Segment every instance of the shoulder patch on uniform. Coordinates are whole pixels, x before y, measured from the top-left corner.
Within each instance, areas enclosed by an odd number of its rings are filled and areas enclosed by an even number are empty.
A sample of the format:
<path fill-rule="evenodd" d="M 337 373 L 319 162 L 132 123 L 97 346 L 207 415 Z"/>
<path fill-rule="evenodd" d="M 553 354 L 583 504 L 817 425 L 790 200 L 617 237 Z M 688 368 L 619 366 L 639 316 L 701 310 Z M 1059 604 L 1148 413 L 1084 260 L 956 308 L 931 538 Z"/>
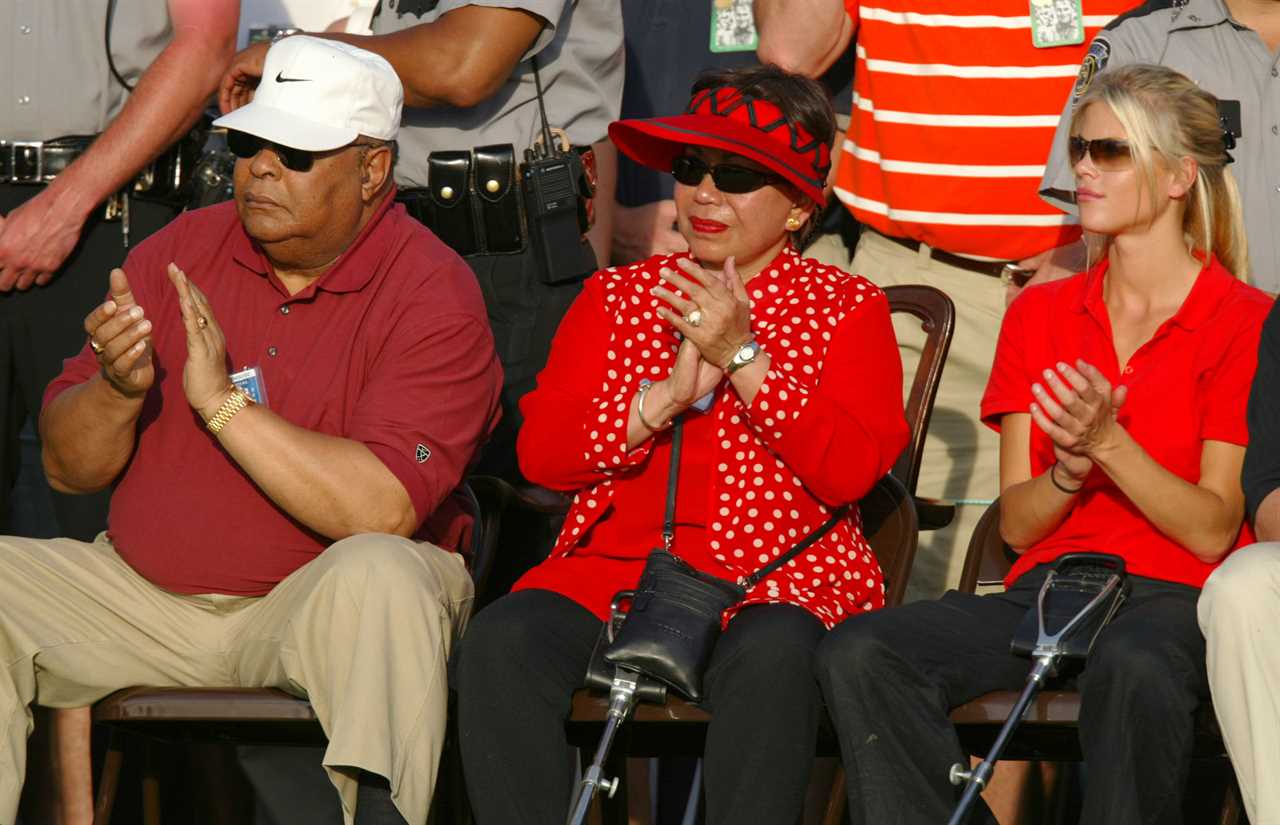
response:
<path fill-rule="evenodd" d="M 1083 60 L 1073 91 L 1073 103 L 1079 99 L 1088 89 L 1097 75 L 1104 69 L 1111 55 L 1111 46 L 1104 36 L 1098 35 L 1091 44 Z"/>

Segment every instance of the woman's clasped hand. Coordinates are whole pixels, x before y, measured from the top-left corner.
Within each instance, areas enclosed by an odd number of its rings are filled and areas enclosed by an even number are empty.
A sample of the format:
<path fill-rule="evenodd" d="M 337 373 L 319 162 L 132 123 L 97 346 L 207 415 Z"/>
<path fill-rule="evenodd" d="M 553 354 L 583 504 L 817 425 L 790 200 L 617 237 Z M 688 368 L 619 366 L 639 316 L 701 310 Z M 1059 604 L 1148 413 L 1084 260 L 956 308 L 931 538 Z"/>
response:
<path fill-rule="evenodd" d="M 1030 412 L 1035 423 L 1053 441 L 1054 453 L 1062 472 L 1077 481 L 1083 481 L 1093 467 L 1093 459 L 1097 452 L 1113 445 L 1123 429 L 1117 420 L 1118 410 L 1123 404 L 1128 391 L 1124 385 L 1114 387 L 1098 369 L 1084 360 L 1077 359 L 1075 367 L 1060 361 L 1051 369 L 1043 370 L 1044 383 L 1033 383 L 1032 392 L 1037 401 L 1031 403 Z"/>
<path fill-rule="evenodd" d="M 736 269 L 734 259 L 731 255 L 725 261 L 721 272 L 709 271 L 690 259 L 679 259 L 676 264 L 680 271 L 664 266 L 659 273 L 664 282 L 672 287 L 654 286 L 651 291 L 654 296 L 666 302 L 672 308 L 658 307 L 657 314 L 672 325 L 685 339 L 693 344 L 706 362 L 721 369 L 727 365 L 739 348 L 751 338 L 749 297 Z M 673 288 L 688 297 L 681 297 Z"/>

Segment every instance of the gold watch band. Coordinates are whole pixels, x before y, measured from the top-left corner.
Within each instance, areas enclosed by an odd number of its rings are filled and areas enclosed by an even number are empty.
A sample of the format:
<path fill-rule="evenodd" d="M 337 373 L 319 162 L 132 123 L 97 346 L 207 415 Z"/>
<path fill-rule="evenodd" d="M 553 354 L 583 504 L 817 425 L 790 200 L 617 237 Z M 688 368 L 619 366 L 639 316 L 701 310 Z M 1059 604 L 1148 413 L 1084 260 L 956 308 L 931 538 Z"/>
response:
<path fill-rule="evenodd" d="M 253 402 L 249 394 L 236 386 L 232 391 L 231 395 L 223 402 L 215 413 L 211 416 L 206 425 L 208 430 L 217 435 L 235 415 Z"/>

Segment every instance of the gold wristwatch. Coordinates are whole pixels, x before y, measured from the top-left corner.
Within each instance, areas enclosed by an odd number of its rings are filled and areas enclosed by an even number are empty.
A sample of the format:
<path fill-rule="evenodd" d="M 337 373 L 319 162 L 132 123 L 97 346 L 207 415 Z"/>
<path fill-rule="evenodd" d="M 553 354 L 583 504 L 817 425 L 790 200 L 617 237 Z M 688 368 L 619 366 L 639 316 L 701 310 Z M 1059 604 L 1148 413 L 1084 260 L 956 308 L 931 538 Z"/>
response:
<path fill-rule="evenodd" d="M 246 392 L 238 387 L 232 390 L 230 396 L 223 402 L 215 413 L 209 419 L 206 424 L 208 430 L 217 435 L 235 415 L 248 406 L 254 403 L 252 397 Z"/>
<path fill-rule="evenodd" d="M 724 369 L 725 375 L 730 375 L 753 362 L 762 350 L 761 346 L 752 338 L 747 341 L 739 347 Z"/>

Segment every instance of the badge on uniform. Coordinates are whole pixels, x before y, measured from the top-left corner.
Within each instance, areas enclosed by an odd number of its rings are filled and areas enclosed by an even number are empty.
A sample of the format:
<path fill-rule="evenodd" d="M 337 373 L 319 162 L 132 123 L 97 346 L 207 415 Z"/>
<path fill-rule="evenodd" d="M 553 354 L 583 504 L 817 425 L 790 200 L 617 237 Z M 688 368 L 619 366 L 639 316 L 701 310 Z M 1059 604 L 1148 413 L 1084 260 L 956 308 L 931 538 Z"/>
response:
<path fill-rule="evenodd" d="M 1111 50 L 1109 43 L 1103 36 L 1099 35 L 1091 44 L 1082 62 L 1081 68 L 1074 87 L 1072 99 L 1074 107 L 1076 101 L 1087 91 L 1094 79 L 1105 67 L 1109 59 Z"/>
<path fill-rule="evenodd" d="M 1081 0 L 1030 0 L 1030 19 L 1033 45 L 1037 48 L 1049 48 L 1083 43 L 1085 35 Z"/>
<path fill-rule="evenodd" d="M 754 21 L 752 0 L 711 0 L 711 23 L 710 51 L 716 53 L 754 51 L 758 48 L 758 36 Z"/>
<path fill-rule="evenodd" d="M 262 371 L 258 366 L 243 368 L 239 371 L 232 374 L 230 378 L 233 384 L 250 396 L 254 403 L 264 406 L 269 406 Z"/>

